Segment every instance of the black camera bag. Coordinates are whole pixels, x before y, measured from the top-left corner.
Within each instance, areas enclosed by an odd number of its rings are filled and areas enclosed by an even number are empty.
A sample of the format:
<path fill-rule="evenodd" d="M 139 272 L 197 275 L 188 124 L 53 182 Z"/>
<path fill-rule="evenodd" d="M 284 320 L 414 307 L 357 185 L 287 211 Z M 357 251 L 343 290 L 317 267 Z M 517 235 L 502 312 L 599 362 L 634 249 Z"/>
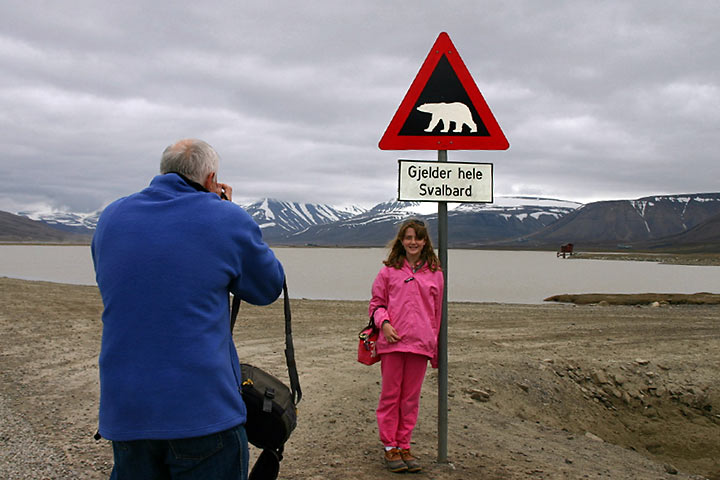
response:
<path fill-rule="evenodd" d="M 297 425 L 297 406 L 302 396 L 294 355 L 294 348 L 292 339 L 290 306 L 286 282 L 283 285 L 285 325 L 285 354 L 290 384 L 290 388 L 274 376 L 251 364 L 241 364 L 241 394 L 247 409 L 247 417 L 245 428 L 250 443 L 263 450 L 249 475 L 249 480 L 276 479 L 279 473 L 279 464 L 283 457 L 284 445 Z M 231 332 L 234 327 L 240 304 L 240 298 L 236 296 L 232 300 L 231 321 Z"/>
<path fill-rule="evenodd" d="M 242 396 L 248 411 L 248 415 L 245 427 L 249 442 L 258 448 L 267 449 L 281 449 L 296 426 L 296 410 L 291 390 L 279 380 L 261 369 L 248 364 L 241 364 L 242 380 Z"/>

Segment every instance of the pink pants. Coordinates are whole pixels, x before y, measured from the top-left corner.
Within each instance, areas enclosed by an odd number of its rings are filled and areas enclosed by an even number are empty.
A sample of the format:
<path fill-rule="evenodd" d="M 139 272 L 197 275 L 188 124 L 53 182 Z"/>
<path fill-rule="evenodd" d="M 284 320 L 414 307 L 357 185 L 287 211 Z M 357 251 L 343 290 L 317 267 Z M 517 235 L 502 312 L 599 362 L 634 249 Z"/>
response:
<path fill-rule="evenodd" d="M 384 446 L 391 446 L 406 449 L 410 448 L 412 433 L 417 421 L 421 389 L 427 367 L 428 357 L 421 355 L 409 353 L 396 352 L 381 355 L 382 388 L 378 406 L 376 410 L 380 439 Z"/>

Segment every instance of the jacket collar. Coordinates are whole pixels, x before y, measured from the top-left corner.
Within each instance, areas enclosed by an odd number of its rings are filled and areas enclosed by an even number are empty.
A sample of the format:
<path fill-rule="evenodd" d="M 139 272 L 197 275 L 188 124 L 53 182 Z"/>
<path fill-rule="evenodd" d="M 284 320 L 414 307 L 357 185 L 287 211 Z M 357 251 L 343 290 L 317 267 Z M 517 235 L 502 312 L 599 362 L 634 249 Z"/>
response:
<path fill-rule="evenodd" d="M 176 172 L 167 172 L 173 174 L 174 174 L 180 177 L 185 183 L 193 188 L 198 191 L 205 192 L 209 193 L 209 190 L 208 190 L 202 185 L 190 179 L 184 175 L 180 173 Z"/>
<path fill-rule="evenodd" d="M 169 173 L 158 175 L 152 179 L 150 186 L 157 187 L 164 189 L 168 189 L 185 191 L 189 192 L 196 191 L 209 193 L 209 191 L 199 184 L 191 180 L 185 176 L 176 172 L 169 172 Z"/>
<path fill-rule="evenodd" d="M 425 267 L 426 263 L 424 260 L 420 262 L 417 266 L 413 267 L 407 259 L 405 259 L 404 265 L 414 273 L 415 273 L 421 270 Z"/>

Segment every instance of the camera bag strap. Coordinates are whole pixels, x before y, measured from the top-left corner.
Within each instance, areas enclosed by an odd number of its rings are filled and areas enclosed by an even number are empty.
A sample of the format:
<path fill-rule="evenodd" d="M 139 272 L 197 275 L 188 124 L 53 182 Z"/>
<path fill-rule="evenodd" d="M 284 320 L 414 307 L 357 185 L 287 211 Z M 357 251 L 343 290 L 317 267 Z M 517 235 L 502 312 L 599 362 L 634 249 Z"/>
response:
<path fill-rule="evenodd" d="M 283 285 L 285 328 L 285 354 L 290 384 L 291 399 L 294 405 L 298 404 L 302 396 L 295 360 L 291 324 L 291 313 L 286 280 L 284 280 Z M 279 472 L 279 466 L 283 456 L 284 445 L 276 449 L 270 448 L 264 448 L 262 452 L 256 461 L 249 475 L 249 480 L 264 480 L 268 479 L 272 480 L 277 479 Z M 239 310 L 241 301 L 239 296 L 233 296 L 230 319 L 231 334 L 233 330 Z M 269 403 L 269 398 L 265 400 Z"/>
<path fill-rule="evenodd" d="M 293 401 L 296 406 L 302 398 L 302 391 L 300 385 L 295 359 L 291 322 L 291 312 L 288 291 L 286 281 L 284 279 L 283 287 L 284 307 L 285 329 L 285 355 Z M 231 328 L 231 332 L 233 331 L 239 310 L 241 301 L 239 296 L 233 296 L 230 321 Z"/>

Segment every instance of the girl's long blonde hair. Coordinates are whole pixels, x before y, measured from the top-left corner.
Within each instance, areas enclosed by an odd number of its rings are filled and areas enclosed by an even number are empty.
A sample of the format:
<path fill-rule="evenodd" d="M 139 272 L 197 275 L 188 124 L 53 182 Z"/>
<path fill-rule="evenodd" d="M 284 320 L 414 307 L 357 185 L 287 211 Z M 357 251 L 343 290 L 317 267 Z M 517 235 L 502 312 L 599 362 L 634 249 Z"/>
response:
<path fill-rule="evenodd" d="M 420 260 L 424 262 L 434 272 L 441 268 L 440 261 L 435 253 L 427 227 L 423 221 L 416 219 L 409 219 L 402 223 L 395 238 L 389 243 L 390 252 L 386 260 L 382 261 L 385 265 L 398 269 L 402 268 L 406 255 L 402 241 L 408 228 L 413 228 L 418 239 L 425 239 L 425 244 L 420 256 Z"/>

